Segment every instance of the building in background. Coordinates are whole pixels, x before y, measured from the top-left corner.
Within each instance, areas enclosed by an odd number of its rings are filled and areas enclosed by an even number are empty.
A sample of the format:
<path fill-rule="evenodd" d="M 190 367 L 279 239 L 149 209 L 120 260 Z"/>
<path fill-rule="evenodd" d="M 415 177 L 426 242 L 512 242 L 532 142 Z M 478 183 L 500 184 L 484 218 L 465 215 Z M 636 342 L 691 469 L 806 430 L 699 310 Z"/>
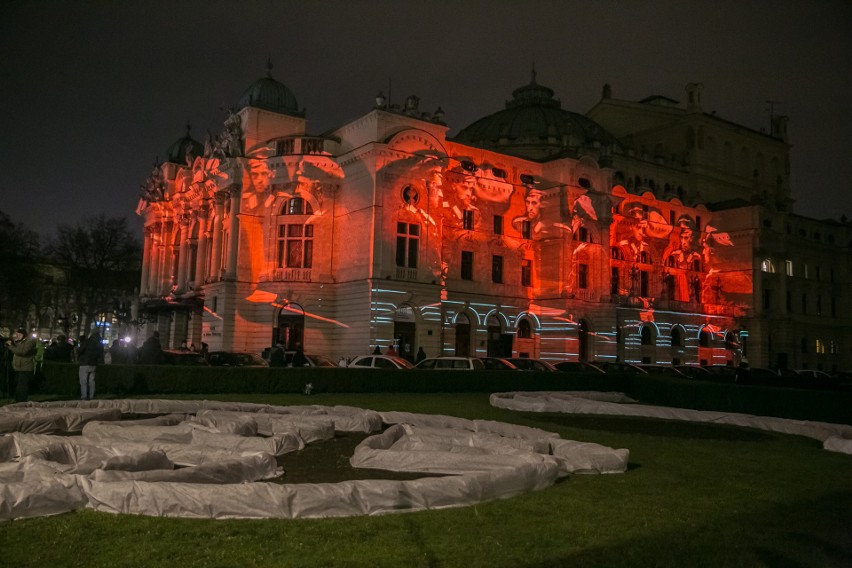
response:
<path fill-rule="evenodd" d="M 308 135 L 305 116 L 291 90 L 268 74 L 248 87 L 219 133 L 200 143 L 188 134 L 176 142 L 146 180 L 137 212 L 144 218 L 145 232 L 140 308 L 150 332 L 157 328 L 166 345 L 207 342 L 211 350 L 260 351 L 278 342 L 337 359 L 392 346 L 411 359 L 421 346 L 430 355 L 518 356 L 624 362 L 738 364 L 744 351 L 753 366 L 850 368 L 850 224 L 801 218 L 792 213 L 786 119 L 773 116 L 771 134 L 758 132 L 702 111 L 700 85 L 687 85 L 685 105 L 661 96 L 634 102 L 614 99 L 608 85 L 600 102 L 585 115 L 562 109 L 552 90 L 538 84 L 534 71 L 530 83 L 515 90 L 505 107 L 450 136 L 441 111 L 425 113 L 413 95 L 397 106 L 380 94 L 361 117 L 321 135 Z"/>

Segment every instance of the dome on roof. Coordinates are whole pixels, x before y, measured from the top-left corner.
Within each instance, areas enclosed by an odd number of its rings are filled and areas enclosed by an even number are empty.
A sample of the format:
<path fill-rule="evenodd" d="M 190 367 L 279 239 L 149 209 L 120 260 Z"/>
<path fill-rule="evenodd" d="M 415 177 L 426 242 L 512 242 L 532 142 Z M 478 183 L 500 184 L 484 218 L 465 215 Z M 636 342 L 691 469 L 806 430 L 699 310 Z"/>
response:
<path fill-rule="evenodd" d="M 586 116 L 562 109 L 560 101 L 553 98 L 554 90 L 537 84 L 534 69 L 531 82 L 513 91 L 513 99 L 506 102 L 506 108 L 476 121 L 459 132 L 452 140 L 468 145 L 498 151 L 528 159 L 541 160 L 560 155 L 568 151 L 612 146 L 617 143 L 616 139 L 601 126 Z"/>
<path fill-rule="evenodd" d="M 202 156 L 204 151 L 204 146 L 190 136 L 190 126 L 187 124 L 187 131 L 185 135 L 173 143 L 168 149 L 166 153 L 166 161 L 179 164 L 185 164 L 192 161 L 195 157 Z"/>
<path fill-rule="evenodd" d="M 237 110 L 250 106 L 277 113 L 298 116 L 303 116 L 304 112 L 299 110 L 295 96 L 288 87 L 274 79 L 271 75 L 271 64 L 268 64 L 267 76 L 257 80 L 242 94 L 237 106 Z"/>

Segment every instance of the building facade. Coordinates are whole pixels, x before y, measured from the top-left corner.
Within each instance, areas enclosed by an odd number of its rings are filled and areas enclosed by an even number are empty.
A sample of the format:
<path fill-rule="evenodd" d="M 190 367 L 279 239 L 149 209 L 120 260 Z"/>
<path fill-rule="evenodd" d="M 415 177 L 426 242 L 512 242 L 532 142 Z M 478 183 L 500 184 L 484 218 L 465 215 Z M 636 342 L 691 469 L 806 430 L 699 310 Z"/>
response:
<path fill-rule="evenodd" d="M 220 131 L 201 144 L 187 135 L 176 142 L 146 180 L 137 212 L 144 218 L 145 232 L 140 308 L 150 332 L 157 328 L 167 344 L 206 342 L 211 350 L 258 351 L 277 343 L 338 359 L 392 346 L 411 358 L 421 346 L 429 355 L 526 356 L 557 360 L 738 364 L 744 349 L 752 364 L 849 368 L 849 323 L 850 225 L 809 220 L 792 215 L 786 122 L 779 117 L 770 136 L 725 121 L 700 110 L 701 85 L 688 85 L 686 106 L 660 96 L 636 102 L 615 100 L 607 86 L 599 103 L 585 116 L 562 109 L 552 90 L 538 84 L 534 71 L 530 83 L 515 90 L 504 108 L 449 136 L 442 112 L 422 113 L 417 96 L 395 106 L 380 95 L 364 115 L 321 136 L 307 135 L 305 114 L 288 88 L 268 75 L 248 88 Z M 787 259 L 800 263 L 819 257 L 820 292 L 812 292 L 800 266 L 782 283 Z M 808 311 L 784 310 L 786 295 L 808 294 Z M 823 234 L 823 240 L 802 243 L 785 225 Z M 776 272 L 762 271 L 766 258 L 774 262 Z M 761 307 L 766 289 L 776 302 Z"/>

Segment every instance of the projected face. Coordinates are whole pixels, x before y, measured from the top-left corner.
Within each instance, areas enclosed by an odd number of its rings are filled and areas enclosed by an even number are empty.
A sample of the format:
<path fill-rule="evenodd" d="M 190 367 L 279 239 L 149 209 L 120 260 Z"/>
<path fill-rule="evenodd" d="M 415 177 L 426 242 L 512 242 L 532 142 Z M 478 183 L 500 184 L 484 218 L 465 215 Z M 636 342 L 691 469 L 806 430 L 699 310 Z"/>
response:
<path fill-rule="evenodd" d="M 529 219 L 535 219 L 541 216 L 541 198 L 539 194 L 535 193 L 530 193 L 525 198 L 525 206 L 526 214 Z"/>
<path fill-rule="evenodd" d="M 250 160 L 250 175 L 255 191 L 262 192 L 268 189 L 270 180 L 272 173 L 268 165 L 265 160 Z"/>
<path fill-rule="evenodd" d="M 461 182 L 456 184 L 457 198 L 464 209 L 470 208 L 474 200 L 474 193 L 476 186 L 476 178 L 473 176 L 465 176 Z"/>

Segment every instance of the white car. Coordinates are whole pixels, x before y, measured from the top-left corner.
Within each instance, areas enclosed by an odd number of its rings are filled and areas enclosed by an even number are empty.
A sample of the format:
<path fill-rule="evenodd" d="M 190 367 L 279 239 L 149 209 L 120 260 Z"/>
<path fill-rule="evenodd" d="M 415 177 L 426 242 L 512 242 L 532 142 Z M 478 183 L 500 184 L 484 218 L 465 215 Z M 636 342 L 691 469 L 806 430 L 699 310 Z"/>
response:
<path fill-rule="evenodd" d="M 436 357 L 434 358 L 427 358 L 423 360 L 415 366 L 416 369 L 437 370 L 485 370 L 485 365 L 479 358 L 465 357 Z"/>
<path fill-rule="evenodd" d="M 363 355 L 357 357 L 350 362 L 346 367 L 384 369 L 412 369 L 415 367 L 410 362 L 398 356 L 386 355 Z"/>

